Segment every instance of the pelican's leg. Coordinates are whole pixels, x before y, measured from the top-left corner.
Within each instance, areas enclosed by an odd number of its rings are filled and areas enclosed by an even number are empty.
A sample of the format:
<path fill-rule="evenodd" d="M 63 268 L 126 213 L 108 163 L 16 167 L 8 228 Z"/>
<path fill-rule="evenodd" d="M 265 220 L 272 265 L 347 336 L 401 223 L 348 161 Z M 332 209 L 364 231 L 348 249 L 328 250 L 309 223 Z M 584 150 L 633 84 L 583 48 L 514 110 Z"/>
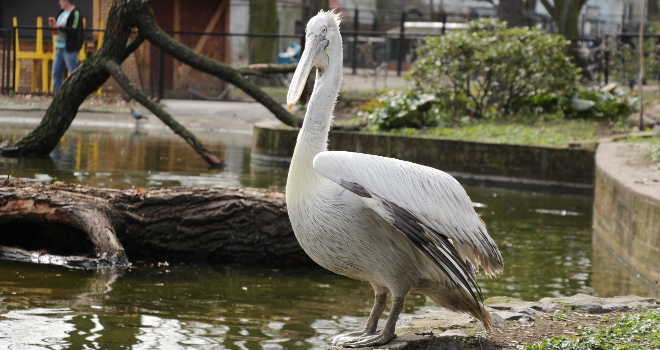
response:
<path fill-rule="evenodd" d="M 358 341 L 367 336 L 371 336 L 376 334 L 378 321 L 385 308 L 388 291 L 389 289 L 372 284 L 375 294 L 374 306 L 373 307 L 363 330 L 342 334 L 340 334 L 332 338 L 332 343 L 334 347 L 340 344 Z"/>
<path fill-rule="evenodd" d="M 394 333 L 397 320 L 401 311 L 403 306 L 404 296 L 392 294 L 392 306 L 385 326 L 381 333 L 362 337 L 359 339 L 340 345 L 347 347 L 356 347 L 376 346 L 385 344 L 397 337 Z"/>

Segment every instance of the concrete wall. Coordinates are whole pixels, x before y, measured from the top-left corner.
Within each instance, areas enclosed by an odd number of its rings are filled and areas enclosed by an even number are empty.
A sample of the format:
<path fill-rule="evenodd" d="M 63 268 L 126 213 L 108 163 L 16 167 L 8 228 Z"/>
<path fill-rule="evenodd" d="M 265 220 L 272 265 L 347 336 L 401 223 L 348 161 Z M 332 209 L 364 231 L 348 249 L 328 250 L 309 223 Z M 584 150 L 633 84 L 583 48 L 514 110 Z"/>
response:
<path fill-rule="evenodd" d="M 594 244 L 602 242 L 644 280 L 648 281 L 651 287 L 658 290 L 660 282 L 660 172 L 651 168 L 648 144 L 630 143 L 601 143 L 596 154 L 596 171 L 594 209 Z"/>
<path fill-rule="evenodd" d="M 594 151 L 585 149 L 574 149 L 554 147 L 541 147 L 432 139 L 333 131 L 329 137 L 329 146 L 331 150 L 352 151 L 396 158 L 441 169 L 460 179 L 484 183 L 511 184 L 515 187 L 550 187 L 582 193 L 591 193 L 594 176 Z M 253 158 L 259 161 L 274 161 L 288 162 L 293 152 L 298 131 L 279 124 L 258 124 L 254 129 L 252 150 Z"/>

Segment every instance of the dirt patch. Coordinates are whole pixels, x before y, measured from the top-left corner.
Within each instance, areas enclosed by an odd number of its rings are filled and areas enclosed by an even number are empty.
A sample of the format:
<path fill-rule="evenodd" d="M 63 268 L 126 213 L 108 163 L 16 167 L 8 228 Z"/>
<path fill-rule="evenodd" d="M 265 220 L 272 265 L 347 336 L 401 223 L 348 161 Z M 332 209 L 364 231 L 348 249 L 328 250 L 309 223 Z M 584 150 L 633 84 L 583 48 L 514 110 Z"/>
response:
<path fill-rule="evenodd" d="M 556 336 L 576 336 L 578 331 L 577 326 L 581 324 L 585 324 L 590 326 L 595 329 L 600 329 L 609 326 L 618 318 L 625 314 L 635 314 L 643 312 L 645 310 L 625 308 L 611 312 L 602 314 L 586 314 L 574 312 L 564 312 L 561 317 L 551 316 L 544 315 L 536 318 L 535 322 L 525 323 L 521 323 L 517 321 L 507 321 L 503 327 L 489 332 L 483 332 L 477 336 L 468 338 L 465 342 L 469 345 L 466 349 L 493 350 L 514 349 L 518 346 L 522 346 Z"/>

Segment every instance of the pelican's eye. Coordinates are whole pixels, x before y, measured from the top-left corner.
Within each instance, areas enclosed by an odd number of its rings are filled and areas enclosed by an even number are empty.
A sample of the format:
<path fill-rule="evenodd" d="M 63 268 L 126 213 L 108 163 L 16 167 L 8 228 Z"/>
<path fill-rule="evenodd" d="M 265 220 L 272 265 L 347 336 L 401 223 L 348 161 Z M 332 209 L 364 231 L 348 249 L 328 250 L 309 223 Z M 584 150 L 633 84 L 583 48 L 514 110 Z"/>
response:
<path fill-rule="evenodd" d="M 325 27 L 323 27 L 321 33 L 322 35 L 326 35 L 327 32 L 327 28 Z"/>

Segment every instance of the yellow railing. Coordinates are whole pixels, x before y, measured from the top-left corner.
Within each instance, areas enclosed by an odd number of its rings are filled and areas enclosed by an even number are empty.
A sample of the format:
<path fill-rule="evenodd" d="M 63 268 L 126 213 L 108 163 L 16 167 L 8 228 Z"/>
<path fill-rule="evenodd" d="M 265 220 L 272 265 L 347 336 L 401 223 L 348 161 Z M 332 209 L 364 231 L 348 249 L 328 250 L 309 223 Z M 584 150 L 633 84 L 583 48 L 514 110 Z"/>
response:
<path fill-rule="evenodd" d="M 53 83 L 52 78 L 49 85 L 49 79 L 51 75 L 49 68 L 49 63 L 54 60 L 55 44 L 55 39 L 53 34 L 52 42 L 53 48 L 52 52 L 45 52 L 43 42 L 43 18 L 38 16 L 36 22 L 37 26 L 35 51 L 24 51 L 20 49 L 20 43 L 18 29 L 15 29 L 15 50 L 16 54 L 15 81 L 15 91 L 18 92 L 20 83 L 21 63 L 24 60 L 32 60 L 32 76 L 30 92 L 37 92 L 37 69 L 39 61 L 41 61 L 41 76 L 42 78 L 41 91 L 47 93 L 53 91 Z M 97 51 L 101 47 L 104 37 L 105 22 L 101 20 L 100 25 L 101 30 L 98 36 Z M 84 44 L 79 53 L 79 62 L 86 58 L 85 46 Z M 14 16 L 13 23 L 14 27 L 18 27 L 18 20 Z M 86 19 L 83 17 L 83 27 L 86 28 Z"/>

